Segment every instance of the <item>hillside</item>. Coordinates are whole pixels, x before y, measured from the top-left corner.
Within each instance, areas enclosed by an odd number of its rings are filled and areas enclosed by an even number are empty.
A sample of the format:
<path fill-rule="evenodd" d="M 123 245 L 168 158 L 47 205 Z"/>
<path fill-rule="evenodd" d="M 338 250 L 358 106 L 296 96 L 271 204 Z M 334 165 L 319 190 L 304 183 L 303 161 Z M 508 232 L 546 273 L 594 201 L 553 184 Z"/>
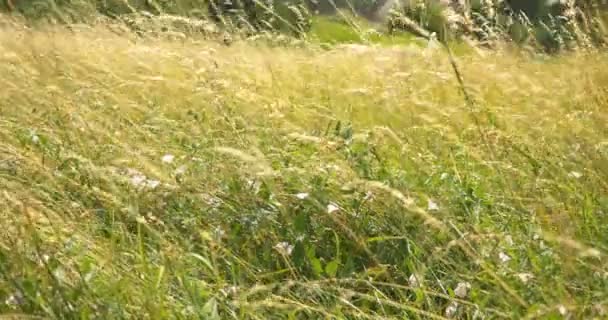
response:
<path fill-rule="evenodd" d="M 465 52 L 455 60 L 473 102 L 466 102 L 447 55 L 440 48 L 384 47 L 320 49 L 313 45 L 272 46 L 259 42 L 237 41 L 230 46 L 198 39 L 140 39 L 129 33 L 118 35 L 100 27 L 28 29 L 19 24 L 5 24 L 0 30 L 0 210 L 2 228 L 0 247 L 0 312 L 17 318 L 250 319 L 605 319 L 608 311 L 608 112 L 608 58 L 604 52 L 584 51 L 553 57 L 535 57 L 509 50 Z"/>

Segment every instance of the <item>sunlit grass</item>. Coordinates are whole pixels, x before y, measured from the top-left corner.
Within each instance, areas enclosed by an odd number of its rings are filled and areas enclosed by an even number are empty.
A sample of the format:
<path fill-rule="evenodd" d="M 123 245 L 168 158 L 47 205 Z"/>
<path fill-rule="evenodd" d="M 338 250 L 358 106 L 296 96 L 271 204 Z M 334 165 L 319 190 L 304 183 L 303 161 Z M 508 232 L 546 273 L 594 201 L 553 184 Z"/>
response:
<path fill-rule="evenodd" d="M 230 46 L 198 41 L 140 40 L 107 32 L 102 28 L 72 32 L 57 28 L 35 31 L 5 26 L 0 33 L 0 208 L 3 230 L 0 240 L 0 295 L 2 312 L 60 318 L 346 319 L 463 318 L 605 318 L 607 298 L 608 168 L 607 60 L 605 53 L 578 53 L 542 61 L 511 53 L 464 54 L 457 59 L 468 90 L 476 100 L 473 106 L 465 104 L 445 53 L 425 48 L 388 48 L 317 50 L 313 48 L 270 48 L 237 42 Z"/>

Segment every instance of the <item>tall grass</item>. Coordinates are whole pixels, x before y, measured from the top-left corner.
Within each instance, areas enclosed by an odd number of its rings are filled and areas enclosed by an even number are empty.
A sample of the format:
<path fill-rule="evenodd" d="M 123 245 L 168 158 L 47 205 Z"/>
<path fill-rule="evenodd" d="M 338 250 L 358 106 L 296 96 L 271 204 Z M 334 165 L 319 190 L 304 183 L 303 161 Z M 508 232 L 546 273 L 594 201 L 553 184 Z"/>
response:
<path fill-rule="evenodd" d="M 535 59 L 516 52 L 481 52 L 459 56 L 458 65 L 474 103 L 466 105 L 447 56 L 441 51 L 421 49 L 370 48 L 366 50 L 269 47 L 241 42 L 228 46 L 198 39 L 143 39 L 112 33 L 102 26 L 81 29 L 54 27 L 35 30 L 5 22 L 0 32 L 0 211 L 3 230 L 0 242 L 0 311 L 8 316 L 53 318 L 356 319 L 605 318 L 608 286 L 607 250 L 608 207 L 607 56 L 600 52 L 575 53 L 549 59 Z"/>

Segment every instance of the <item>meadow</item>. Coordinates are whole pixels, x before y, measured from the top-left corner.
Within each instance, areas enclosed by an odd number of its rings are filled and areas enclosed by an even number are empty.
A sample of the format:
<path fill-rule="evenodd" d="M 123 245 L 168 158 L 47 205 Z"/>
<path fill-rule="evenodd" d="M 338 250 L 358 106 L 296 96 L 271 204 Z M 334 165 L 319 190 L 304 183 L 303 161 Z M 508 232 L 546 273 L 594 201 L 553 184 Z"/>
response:
<path fill-rule="evenodd" d="M 451 58 L 442 47 L 396 40 L 396 45 L 330 48 L 316 44 L 272 45 L 261 40 L 235 41 L 230 44 L 199 38 L 141 38 L 128 31 L 118 33 L 107 25 L 30 27 L 3 15 L 0 35 L 0 309 L 3 318 L 106 319 L 606 319 L 608 311 L 608 54 L 597 49 L 578 50 L 550 57 L 511 48 L 466 50 Z"/>

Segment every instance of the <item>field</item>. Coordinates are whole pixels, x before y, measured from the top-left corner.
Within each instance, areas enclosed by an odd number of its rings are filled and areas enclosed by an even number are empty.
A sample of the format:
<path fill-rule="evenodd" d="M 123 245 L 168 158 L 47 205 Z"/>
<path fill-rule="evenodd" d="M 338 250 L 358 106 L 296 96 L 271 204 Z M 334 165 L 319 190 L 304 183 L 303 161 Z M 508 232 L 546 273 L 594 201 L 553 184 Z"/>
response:
<path fill-rule="evenodd" d="M 0 311 L 8 318 L 123 319 L 600 319 L 608 317 L 608 55 L 592 50 L 545 57 L 508 49 L 492 51 L 468 50 L 454 58 L 464 83 L 460 85 L 445 49 L 413 45 L 322 48 L 316 45 L 272 46 L 262 42 L 236 41 L 230 45 L 198 39 L 140 39 L 129 33 L 118 35 L 100 27 L 30 29 L 8 22 L 0 30 Z"/>

